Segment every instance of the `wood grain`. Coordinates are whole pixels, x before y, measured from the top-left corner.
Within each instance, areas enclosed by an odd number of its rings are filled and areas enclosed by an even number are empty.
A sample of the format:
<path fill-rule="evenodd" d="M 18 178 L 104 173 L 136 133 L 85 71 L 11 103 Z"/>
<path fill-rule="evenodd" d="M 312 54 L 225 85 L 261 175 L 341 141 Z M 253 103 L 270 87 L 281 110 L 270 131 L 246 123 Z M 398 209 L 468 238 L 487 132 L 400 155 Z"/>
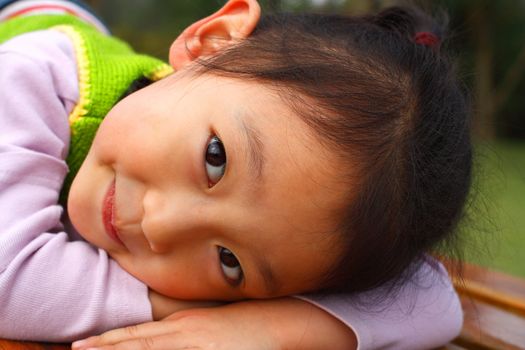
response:
<path fill-rule="evenodd" d="M 525 280 L 499 272 L 473 265 L 465 264 L 462 278 L 453 278 L 456 289 L 460 295 L 464 314 L 464 324 L 460 335 L 453 343 L 468 349 L 475 350 L 525 350 Z"/>
<path fill-rule="evenodd" d="M 8 340 L 4 340 L 0 339 L 0 350 L 70 350 L 70 344 L 58 344 L 44 343 L 22 342 Z"/>

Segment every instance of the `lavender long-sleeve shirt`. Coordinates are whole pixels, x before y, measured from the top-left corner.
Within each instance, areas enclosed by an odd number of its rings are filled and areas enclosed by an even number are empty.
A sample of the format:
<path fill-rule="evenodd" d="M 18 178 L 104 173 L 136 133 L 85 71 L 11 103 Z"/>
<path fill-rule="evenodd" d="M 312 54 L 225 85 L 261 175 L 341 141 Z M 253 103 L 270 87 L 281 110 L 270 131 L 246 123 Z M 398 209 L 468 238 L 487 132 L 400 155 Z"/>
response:
<path fill-rule="evenodd" d="M 0 337 L 16 339 L 48 341 L 71 341 L 114 328 L 153 320 L 146 285 L 127 273 L 103 251 L 79 239 L 71 229 L 65 229 L 62 221 L 63 209 L 58 203 L 58 196 L 68 167 L 64 160 L 68 152 L 69 136 L 68 116 L 78 100 L 77 68 L 73 46 L 67 37 L 61 33 L 48 30 L 26 34 L 0 45 L 0 318 Z M 355 302 L 356 298 L 340 296 L 312 297 L 300 297 L 328 311 L 354 330 L 357 336 L 360 349 L 427 349 L 441 345 L 456 336 L 461 328 L 462 316 L 459 301 L 443 268 L 425 264 L 417 274 L 417 283 L 402 290 L 394 301 L 366 309 Z M 376 290 L 359 297 L 369 300 L 381 300 L 382 290 Z"/>

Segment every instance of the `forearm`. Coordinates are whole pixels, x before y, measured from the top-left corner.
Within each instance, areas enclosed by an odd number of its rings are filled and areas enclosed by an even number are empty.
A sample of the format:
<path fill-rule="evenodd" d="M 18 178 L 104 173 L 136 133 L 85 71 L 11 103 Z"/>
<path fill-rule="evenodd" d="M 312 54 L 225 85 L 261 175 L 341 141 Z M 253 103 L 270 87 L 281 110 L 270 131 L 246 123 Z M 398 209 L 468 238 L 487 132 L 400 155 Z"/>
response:
<path fill-rule="evenodd" d="M 359 341 L 359 349 L 404 349 L 408 350 L 436 348 L 449 342 L 459 334 L 462 324 L 462 311 L 458 296 L 444 268 L 430 258 L 422 264 L 411 280 L 394 293 L 387 288 L 380 288 L 355 295 L 308 295 L 299 297 L 334 315 L 353 329 Z"/>
<path fill-rule="evenodd" d="M 245 314 L 247 318 L 259 318 L 259 321 L 267 327 L 279 345 L 278 349 L 303 349 L 307 350 L 326 349 L 356 349 L 356 338 L 352 330 L 334 317 L 312 304 L 299 299 L 291 298 L 280 298 L 268 300 L 252 300 L 228 304 L 229 311 Z M 193 301 L 174 300 L 150 290 L 149 294 L 154 320 L 159 320 L 177 312 L 186 310 L 190 315 L 193 309 L 223 305 L 217 302 Z"/>
<path fill-rule="evenodd" d="M 262 315 L 267 319 L 267 323 L 275 334 L 279 345 L 278 349 L 300 349 L 304 350 L 339 349 L 343 349 L 348 350 L 357 349 L 357 341 L 353 330 L 325 311 L 303 300 L 292 298 L 280 298 L 280 299 L 257 301 L 249 301 L 237 304 L 241 311 L 245 307 L 247 312 L 253 312 L 257 315 Z"/>
<path fill-rule="evenodd" d="M 185 349 L 190 348 L 207 349 L 272 350 L 300 349 L 304 350 L 345 349 L 356 349 L 356 339 L 350 328 L 320 309 L 299 299 L 281 298 L 282 299 L 244 301 L 216 307 L 184 310 L 173 314 L 163 320 L 115 330 L 74 343 L 72 349 L 83 350 L 95 347 L 106 350 L 131 349 Z"/>

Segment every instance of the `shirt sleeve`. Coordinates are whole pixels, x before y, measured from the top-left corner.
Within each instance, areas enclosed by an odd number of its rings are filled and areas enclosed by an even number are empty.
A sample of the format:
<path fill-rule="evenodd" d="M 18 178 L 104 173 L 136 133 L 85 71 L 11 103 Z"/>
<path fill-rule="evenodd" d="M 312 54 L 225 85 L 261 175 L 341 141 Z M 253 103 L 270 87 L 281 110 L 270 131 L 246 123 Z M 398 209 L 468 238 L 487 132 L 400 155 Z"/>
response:
<path fill-rule="evenodd" d="M 146 286 L 124 271 L 104 252 L 83 241 L 72 241 L 64 230 L 61 220 L 63 209 L 58 203 L 58 196 L 68 167 L 65 162 L 69 141 L 68 116 L 78 98 L 77 70 L 73 47 L 65 35 L 49 30 L 22 35 L 0 45 L 0 213 L 0 338 L 62 342 L 74 340 L 115 328 L 152 320 Z"/>
<path fill-rule="evenodd" d="M 463 316 L 460 302 L 446 271 L 443 266 L 432 258 L 428 258 L 418 270 L 410 281 L 391 297 L 386 289 L 382 288 L 353 296 L 336 295 L 320 296 L 305 295 L 297 297 L 318 306 L 340 320 L 354 331 L 358 341 L 358 350 L 379 349 L 393 349 L 415 350 L 436 348 L 447 343 L 459 335 L 463 321 Z"/>

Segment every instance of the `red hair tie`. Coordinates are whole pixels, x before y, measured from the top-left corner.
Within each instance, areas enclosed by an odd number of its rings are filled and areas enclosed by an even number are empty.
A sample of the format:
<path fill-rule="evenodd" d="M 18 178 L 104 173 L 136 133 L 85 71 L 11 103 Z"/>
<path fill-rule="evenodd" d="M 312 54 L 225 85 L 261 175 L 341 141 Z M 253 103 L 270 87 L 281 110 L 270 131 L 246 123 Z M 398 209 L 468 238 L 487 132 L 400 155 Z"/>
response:
<path fill-rule="evenodd" d="M 440 39 L 434 34 L 430 32 L 417 32 L 414 39 L 415 43 L 433 48 L 437 48 L 440 42 Z"/>

